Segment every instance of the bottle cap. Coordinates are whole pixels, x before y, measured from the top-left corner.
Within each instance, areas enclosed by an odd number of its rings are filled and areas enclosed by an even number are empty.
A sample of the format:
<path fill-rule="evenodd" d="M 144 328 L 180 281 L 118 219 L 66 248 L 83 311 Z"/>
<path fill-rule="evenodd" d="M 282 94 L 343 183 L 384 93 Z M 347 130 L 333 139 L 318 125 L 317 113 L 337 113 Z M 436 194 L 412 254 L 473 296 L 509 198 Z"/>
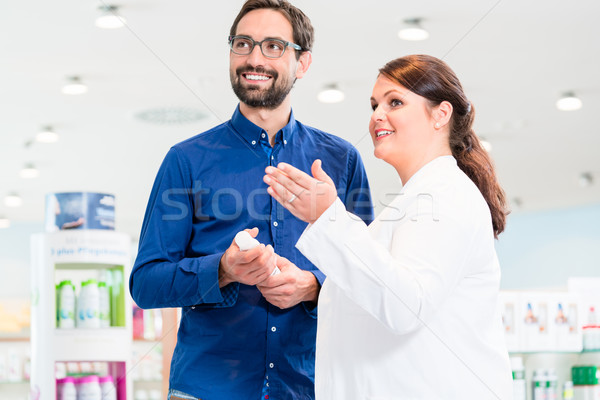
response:
<path fill-rule="evenodd" d="M 114 383 L 113 377 L 110 375 L 106 375 L 108 376 L 103 376 L 99 378 L 99 382 L 102 383 L 111 382 L 109 383 Z"/>
<path fill-rule="evenodd" d="M 95 375 L 90 375 L 79 378 L 79 382 L 81 384 L 90 383 L 98 383 L 99 381 L 99 377 Z"/>
<path fill-rule="evenodd" d="M 97 285 L 97 281 L 94 279 L 89 279 L 89 280 L 82 282 L 81 285 L 82 287 L 88 285 L 92 284 Z"/>

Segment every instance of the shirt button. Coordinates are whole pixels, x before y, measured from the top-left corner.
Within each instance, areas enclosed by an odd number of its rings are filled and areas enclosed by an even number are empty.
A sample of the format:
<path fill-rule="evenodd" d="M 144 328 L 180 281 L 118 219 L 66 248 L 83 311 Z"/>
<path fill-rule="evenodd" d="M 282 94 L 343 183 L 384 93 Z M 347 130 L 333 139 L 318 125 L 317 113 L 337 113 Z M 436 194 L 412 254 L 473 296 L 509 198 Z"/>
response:
<path fill-rule="evenodd" d="M 272 161 L 274 158 L 274 156 L 271 156 Z"/>
<path fill-rule="evenodd" d="M 274 325 L 271 329 L 272 332 L 276 332 L 276 330 L 277 330 L 275 326 Z"/>
<path fill-rule="evenodd" d="M 263 138 L 265 138 L 266 136 L 263 132 L 261 136 Z"/>
<path fill-rule="evenodd" d="M 269 366 L 270 368 L 274 368 L 274 363 L 270 363 Z"/>
<path fill-rule="evenodd" d="M 287 144 L 287 140 L 284 140 L 284 144 Z"/>
<path fill-rule="evenodd" d="M 269 387 L 269 383 L 267 381 L 266 386 Z"/>
<path fill-rule="evenodd" d="M 278 222 L 276 221 L 274 221 L 273 224 L 276 228 L 278 226 Z"/>
<path fill-rule="evenodd" d="M 257 142 L 254 140 L 250 143 L 253 145 L 256 145 Z"/>

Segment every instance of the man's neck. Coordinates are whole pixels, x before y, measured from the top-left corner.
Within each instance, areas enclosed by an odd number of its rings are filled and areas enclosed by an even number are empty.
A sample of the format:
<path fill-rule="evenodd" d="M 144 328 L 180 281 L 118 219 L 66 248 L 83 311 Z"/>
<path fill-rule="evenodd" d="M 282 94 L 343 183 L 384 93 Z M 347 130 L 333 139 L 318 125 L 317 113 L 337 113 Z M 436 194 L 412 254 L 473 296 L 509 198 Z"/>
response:
<path fill-rule="evenodd" d="M 274 109 L 256 108 L 250 107 L 241 101 L 240 106 L 240 111 L 247 119 L 267 132 L 271 145 L 274 145 L 275 137 L 280 130 L 288 124 L 291 112 L 291 104 L 289 96 L 288 96 L 281 105 Z"/>

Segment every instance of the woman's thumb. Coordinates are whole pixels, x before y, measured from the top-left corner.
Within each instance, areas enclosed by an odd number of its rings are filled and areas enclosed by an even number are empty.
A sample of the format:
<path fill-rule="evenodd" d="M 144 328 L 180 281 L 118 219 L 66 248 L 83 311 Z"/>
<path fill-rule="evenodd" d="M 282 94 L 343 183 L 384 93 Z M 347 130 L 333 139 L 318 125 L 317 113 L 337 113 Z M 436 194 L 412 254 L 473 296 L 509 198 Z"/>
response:
<path fill-rule="evenodd" d="M 331 179 L 325 172 L 322 168 L 322 162 L 320 159 L 316 159 L 318 160 L 315 160 L 312 166 L 311 171 L 314 178 L 320 181 L 324 182 L 333 183 Z"/>

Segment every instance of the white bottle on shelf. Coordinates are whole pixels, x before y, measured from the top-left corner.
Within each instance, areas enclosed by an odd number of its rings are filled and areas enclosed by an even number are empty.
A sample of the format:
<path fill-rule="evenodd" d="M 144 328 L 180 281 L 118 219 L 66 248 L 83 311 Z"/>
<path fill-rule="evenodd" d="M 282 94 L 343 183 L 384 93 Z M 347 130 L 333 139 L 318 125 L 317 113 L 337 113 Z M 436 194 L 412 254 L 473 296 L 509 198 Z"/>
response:
<path fill-rule="evenodd" d="M 70 329 L 75 327 L 76 300 L 75 293 L 75 288 L 70 280 L 63 280 L 58 287 L 58 319 L 57 328 Z"/>
<path fill-rule="evenodd" d="M 98 376 L 94 375 L 91 375 L 80 378 L 79 381 L 77 396 L 77 400 L 102 400 L 102 394 Z"/>
<path fill-rule="evenodd" d="M 546 393 L 546 383 L 545 374 L 543 369 L 538 369 L 534 371 L 532 381 L 532 400 L 547 400 Z"/>
<path fill-rule="evenodd" d="M 58 395 L 57 400 L 77 400 L 77 393 L 75 383 L 75 379 L 72 377 L 65 377 L 57 380 L 57 389 Z"/>
<path fill-rule="evenodd" d="M 563 395 L 562 399 L 565 400 L 574 400 L 574 393 L 573 382 L 571 381 L 565 381 L 563 385 Z"/>
<path fill-rule="evenodd" d="M 110 327 L 110 300 L 108 288 L 106 282 L 100 281 L 98 282 L 99 300 L 99 311 L 100 327 L 105 328 Z"/>
<path fill-rule="evenodd" d="M 96 280 L 91 279 L 86 281 L 82 282 L 78 301 L 77 324 L 77 328 L 100 328 L 100 323 L 99 313 L 100 303 L 98 285 Z"/>
<path fill-rule="evenodd" d="M 546 400 L 558 400 L 558 383 L 556 374 L 554 369 L 547 369 L 544 374 L 546 382 Z"/>
<path fill-rule="evenodd" d="M 116 389 L 112 376 L 109 375 L 105 376 L 99 377 L 99 381 L 101 389 L 102 396 L 102 400 L 117 400 L 117 396 Z"/>
<path fill-rule="evenodd" d="M 513 400 L 527 400 L 527 388 L 525 376 L 525 370 L 522 358 L 517 356 L 515 356 L 510 358 L 513 380 Z"/>

